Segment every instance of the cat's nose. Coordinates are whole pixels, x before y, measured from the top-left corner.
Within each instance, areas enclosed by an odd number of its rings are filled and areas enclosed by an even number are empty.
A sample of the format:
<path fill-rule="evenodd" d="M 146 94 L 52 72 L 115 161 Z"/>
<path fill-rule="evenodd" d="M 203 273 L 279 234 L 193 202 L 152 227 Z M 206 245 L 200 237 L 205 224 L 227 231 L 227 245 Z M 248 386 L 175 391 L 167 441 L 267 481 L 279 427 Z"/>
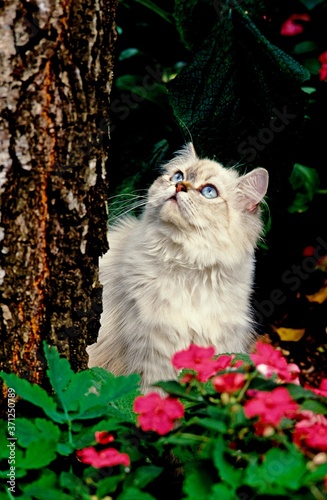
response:
<path fill-rule="evenodd" d="M 187 192 L 187 186 L 182 182 L 180 182 L 176 184 L 176 193 L 181 191 L 186 192 Z"/>

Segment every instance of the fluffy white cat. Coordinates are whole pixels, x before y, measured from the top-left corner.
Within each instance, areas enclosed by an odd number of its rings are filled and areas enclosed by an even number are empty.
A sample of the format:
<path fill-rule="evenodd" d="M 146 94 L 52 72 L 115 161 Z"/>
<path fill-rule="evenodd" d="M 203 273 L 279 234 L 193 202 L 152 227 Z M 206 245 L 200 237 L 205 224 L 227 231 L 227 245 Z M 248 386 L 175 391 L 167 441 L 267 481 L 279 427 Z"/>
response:
<path fill-rule="evenodd" d="M 259 205 L 268 188 L 268 173 L 264 168 L 258 168 L 241 177 L 235 170 L 225 168 L 217 162 L 197 157 L 192 144 L 188 144 L 174 159 L 164 166 L 163 173 L 150 187 L 144 213 L 139 219 L 129 217 L 121 220 L 109 232 L 110 251 L 100 260 L 100 280 L 103 285 L 103 305 L 102 324 L 97 342 L 88 348 L 90 366 L 102 366 L 117 375 L 136 372 L 142 375 L 142 391 L 147 392 L 154 381 L 176 378 L 176 374 L 171 364 L 172 354 L 194 343 L 203 346 L 215 345 L 217 353 L 230 352 L 246 352 L 253 341 L 254 331 L 250 303 L 254 266 L 254 251 L 262 229 Z"/>

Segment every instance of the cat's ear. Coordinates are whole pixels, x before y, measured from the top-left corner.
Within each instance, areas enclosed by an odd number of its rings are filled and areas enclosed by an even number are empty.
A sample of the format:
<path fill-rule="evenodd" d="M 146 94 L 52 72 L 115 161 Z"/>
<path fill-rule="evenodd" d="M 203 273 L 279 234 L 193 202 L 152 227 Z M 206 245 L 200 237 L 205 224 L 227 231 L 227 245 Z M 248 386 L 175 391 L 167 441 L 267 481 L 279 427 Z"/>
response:
<path fill-rule="evenodd" d="M 192 142 L 190 142 L 186 144 L 183 149 L 183 152 L 186 156 L 197 159 L 197 154 L 196 154 L 194 146 Z"/>
<path fill-rule="evenodd" d="M 268 185 L 269 176 L 267 171 L 263 168 L 258 168 L 245 175 L 240 178 L 238 186 L 239 192 L 239 199 L 241 204 L 243 208 L 250 212 L 254 212 L 258 205 L 265 195 L 267 191 Z"/>

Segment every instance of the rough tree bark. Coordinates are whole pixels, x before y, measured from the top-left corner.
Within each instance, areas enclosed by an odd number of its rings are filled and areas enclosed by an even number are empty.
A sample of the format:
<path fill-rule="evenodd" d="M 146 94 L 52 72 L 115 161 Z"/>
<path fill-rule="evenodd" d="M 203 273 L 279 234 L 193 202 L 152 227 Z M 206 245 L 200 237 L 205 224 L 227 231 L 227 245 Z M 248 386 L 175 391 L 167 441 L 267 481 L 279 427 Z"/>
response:
<path fill-rule="evenodd" d="M 75 371 L 87 367 L 87 357 L 85 347 L 96 340 L 101 310 L 101 287 L 98 280 L 98 256 L 107 250 L 106 231 L 106 215 L 108 124 L 109 97 L 112 75 L 112 51 L 115 38 L 114 18 L 117 0 L 4 0 L 0 5 L 0 107 L 1 111 L 0 134 L 0 199 L 0 369 L 16 373 L 34 383 L 42 383 L 43 371 L 42 341 L 46 340 L 55 345 L 71 362 Z"/>

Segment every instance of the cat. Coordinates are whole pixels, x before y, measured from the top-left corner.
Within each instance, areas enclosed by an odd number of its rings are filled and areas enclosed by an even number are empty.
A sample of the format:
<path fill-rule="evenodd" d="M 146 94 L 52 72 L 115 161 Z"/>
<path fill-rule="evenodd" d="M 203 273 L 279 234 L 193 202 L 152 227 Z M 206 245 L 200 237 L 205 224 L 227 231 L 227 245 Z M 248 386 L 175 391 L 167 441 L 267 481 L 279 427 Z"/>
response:
<path fill-rule="evenodd" d="M 152 382 L 176 378 L 176 373 L 171 364 L 173 353 L 188 348 L 191 343 L 203 346 L 214 345 L 217 353 L 234 352 L 246 352 L 254 341 L 254 324 L 252 320 L 250 303 L 254 269 L 254 252 L 262 230 L 260 215 L 260 203 L 266 193 L 268 184 L 268 171 L 258 168 L 240 177 L 235 169 L 227 169 L 215 161 L 199 158 L 190 142 L 164 166 L 163 172 L 150 187 L 143 215 L 139 218 L 125 217 L 109 231 L 110 250 L 100 260 L 100 280 L 103 286 L 103 310 L 98 341 L 88 348 L 90 366 L 102 366 L 116 375 L 139 373 L 142 379 L 141 391 L 150 392 Z"/>

